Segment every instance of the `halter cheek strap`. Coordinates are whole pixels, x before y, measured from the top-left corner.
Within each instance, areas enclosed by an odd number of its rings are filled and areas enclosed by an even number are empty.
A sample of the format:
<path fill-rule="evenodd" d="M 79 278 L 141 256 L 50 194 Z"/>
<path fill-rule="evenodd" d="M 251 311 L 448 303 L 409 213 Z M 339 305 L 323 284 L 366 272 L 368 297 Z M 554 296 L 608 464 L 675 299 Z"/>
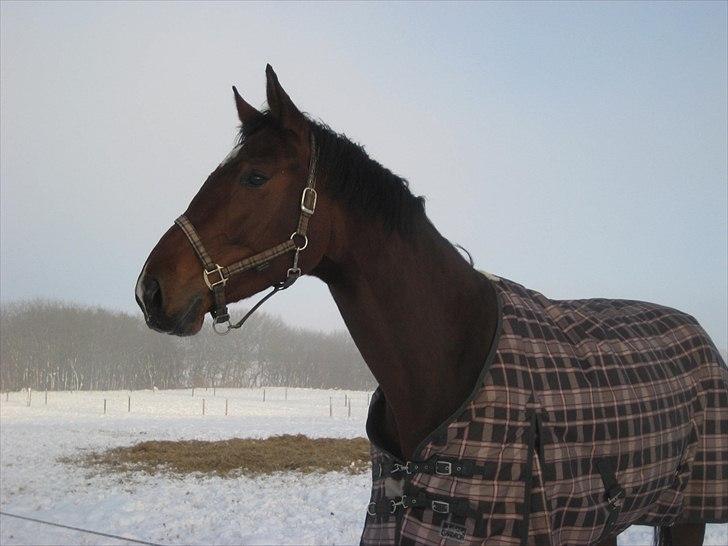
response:
<path fill-rule="evenodd" d="M 266 250 L 226 266 L 222 266 L 214 262 L 206 250 L 196 230 L 187 217 L 183 215 L 175 220 L 175 224 L 179 226 L 187 237 L 203 266 L 203 279 L 206 285 L 213 293 L 214 307 L 211 313 L 215 332 L 222 335 L 227 334 L 232 329 L 240 328 L 247 319 L 268 299 L 278 292 L 291 286 L 302 274 L 299 264 L 299 255 L 308 245 L 307 231 L 309 222 L 315 210 L 317 198 L 315 187 L 315 180 L 317 157 L 317 150 L 314 136 L 311 132 L 310 141 L 310 159 L 307 183 L 301 195 L 299 220 L 297 227 L 288 240 Z M 287 271 L 285 279 L 273 285 L 272 290 L 262 299 L 237 323 L 231 324 L 225 298 L 225 287 L 229 279 L 233 275 L 254 269 L 262 271 L 272 260 L 290 252 L 294 252 L 292 265 Z M 220 329 L 217 325 L 224 325 Z"/>

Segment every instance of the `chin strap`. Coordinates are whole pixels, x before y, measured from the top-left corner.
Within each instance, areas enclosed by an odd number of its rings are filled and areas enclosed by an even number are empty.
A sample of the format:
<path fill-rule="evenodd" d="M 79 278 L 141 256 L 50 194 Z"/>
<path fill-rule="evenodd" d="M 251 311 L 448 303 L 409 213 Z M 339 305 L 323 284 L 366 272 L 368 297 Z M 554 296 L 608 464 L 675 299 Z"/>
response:
<path fill-rule="evenodd" d="M 184 214 L 174 221 L 185 234 L 203 266 L 203 279 L 206 285 L 213 293 L 214 307 L 211 313 L 215 332 L 223 336 L 233 329 L 239 329 L 245 322 L 262 304 L 279 291 L 289 288 L 302 274 L 299 264 L 299 255 L 308 245 L 307 231 L 309 222 L 315 210 L 317 198 L 315 187 L 315 179 L 317 159 L 317 149 L 313 132 L 310 136 L 310 159 L 307 183 L 301 195 L 299 221 L 296 229 L 287 240 L 264 251 L 238 261 L 228 266 L 222 266 L 214 262 L 206 250 L 195 228 Z M 273 285 L 272 290 L 263 298 L 237 323 L 232 324 L 227 308 L 225 294 L 225 286 L 232 275 L 255 269 L 259 271 L 265 268 L 272 260 L 290 252 L 294 252 L 292 265 L 287 271 L 285 279 Z M 225 329 L 217 327 L 222 324 Z"/>

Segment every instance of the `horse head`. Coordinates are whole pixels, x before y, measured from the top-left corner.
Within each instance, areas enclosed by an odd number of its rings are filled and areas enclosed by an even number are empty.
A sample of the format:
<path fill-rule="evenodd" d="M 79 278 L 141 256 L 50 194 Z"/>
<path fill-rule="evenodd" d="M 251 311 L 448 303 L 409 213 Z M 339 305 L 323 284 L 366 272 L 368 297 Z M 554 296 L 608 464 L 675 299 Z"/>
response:
<path fill-rule="evenodd" d="M 216 322 L 225 322 L 228 317 L 223 306 L 251 296 L 271 286 L 286 287 L 302 274 L 308 273 L 322 260 L 330 237 L 330 201 L 323 195 L 317 196 L 315 189 L 315 146 L 311 124 L 295 105 L 280 84 L 269 64 L 266 69 L 268 110 L 261 112 L 246 102 L 233 86 L 234 98 L 241 127 L 237 145 L 209 176 L 183 215 L 162 237 L 149 255 L 136 284 L 136 299 L 143 311 L 148 326 L 158 331 L 182 336 L 196 334 L 202 326 L 206 312 L 212 312 Z M 315 209 L 315 220 L 308 225 Z"/>

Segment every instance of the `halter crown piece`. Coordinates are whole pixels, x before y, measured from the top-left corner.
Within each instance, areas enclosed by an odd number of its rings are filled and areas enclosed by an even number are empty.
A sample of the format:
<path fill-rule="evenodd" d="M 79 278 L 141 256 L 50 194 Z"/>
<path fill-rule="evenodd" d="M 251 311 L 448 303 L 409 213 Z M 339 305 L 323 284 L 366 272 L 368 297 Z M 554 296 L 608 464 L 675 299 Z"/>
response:
<path fill-rule="evenodd" d="M 317 159 L 317 149 L 313 132 L 310 136 L 310 158 L 307 182 L 301 196 L 300 205 L 300 214 L 297 227 L 288 240 L 268 249 L 227 266 L 222 266 L 213 261 L 203 245 L 198 233 L 187 217 L 183 215 L 176 219 L 175 223 L 182 229 L 203 265 L 203 279 L 208 288 L 213 292 L 214 308 L 211 312 L 215 332 L 223 336 L 233 329 L 240 328 L 249 317 L 267 300 L 279 291 L 289 288 L 302 274 L 299 264 L 299 255 L 308 245 L 307 231 L 309 222 L 315 210 L 317 198 L 315 187 L 315 179 Z M 231 323 L 225 300 L 225 287 L 229 279 L 233 275 L 253 269 L 262 270 L 274 259 L 290 252 L 294 252 L 292 265 L 287 271 L 285 279 L 273 285 L 272 290 L 263 298 L 237 323 Z"/>

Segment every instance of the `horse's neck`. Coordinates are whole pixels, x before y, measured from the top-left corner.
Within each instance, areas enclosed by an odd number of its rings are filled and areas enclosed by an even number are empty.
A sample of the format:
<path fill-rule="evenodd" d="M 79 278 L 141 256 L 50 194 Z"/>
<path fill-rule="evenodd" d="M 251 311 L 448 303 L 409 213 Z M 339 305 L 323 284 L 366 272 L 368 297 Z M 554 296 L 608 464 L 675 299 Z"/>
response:
<path fill-rule="evenodd" d="M 346 248 L 321 276 L 326 281 L 356 344 L 383 391 L 388 403 L 384 426 L 387 438 L 404 457 L 411 457 L 418 444 L 457 409 L 474 387 L 485 360 L 496 326 L 497 306 L 494 291 L 488 280 L 473 269 L 423 216 L 411 236 L 403 236 L 362 221 L 361 225 L 349 226 Z"/>

